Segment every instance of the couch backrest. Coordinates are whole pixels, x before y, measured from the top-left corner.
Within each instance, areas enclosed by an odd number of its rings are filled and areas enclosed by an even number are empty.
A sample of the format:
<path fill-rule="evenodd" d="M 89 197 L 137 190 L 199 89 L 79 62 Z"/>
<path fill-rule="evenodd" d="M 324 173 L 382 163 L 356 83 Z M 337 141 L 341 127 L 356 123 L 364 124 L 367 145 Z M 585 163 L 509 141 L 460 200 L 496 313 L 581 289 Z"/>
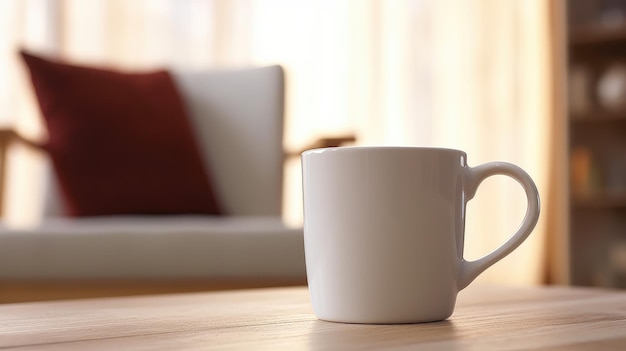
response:
<path fill-rule="evenodd" d="M 269 67 L 224 71 L 187 72 L 181 71 L 174 72 L 174 77 L 183 97 L 197 140 L 206 167 L 211 173 L 217 195 L 227 215 L 256 216 L 281 216 L 283 169 L 283 160 L 284 72 L 280 66 Z M 63 210 L 54 176 L 50 175 L 44 208 L 44 216 L 62 216 Z"/>

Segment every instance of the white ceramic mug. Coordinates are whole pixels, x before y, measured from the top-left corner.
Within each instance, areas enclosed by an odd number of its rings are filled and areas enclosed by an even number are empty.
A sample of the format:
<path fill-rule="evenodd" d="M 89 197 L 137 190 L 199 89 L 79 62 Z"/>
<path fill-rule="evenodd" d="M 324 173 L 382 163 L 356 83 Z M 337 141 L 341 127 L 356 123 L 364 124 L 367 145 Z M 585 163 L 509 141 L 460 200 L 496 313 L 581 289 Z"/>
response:
<path fill-rule="evenodd" d="M 511 252 L 523 242 L 535 226 L 539 216 L 539 195 L 533 180 L 520 168 L 508 163 L 494 162 L 475 167 L 468 167 L 465 152 L 450 149 L 407 147 L 346 147 L 310 150 L 303 153 L 304 231 L 307 276 L 314 312 L 322 320 L 353 323 L 411 323 L 444 320 L 452 314 L 458 293 L 487 268 Z M 486 178 L 497 174 L 507 175 L 518 181 L 524 188 L 528 201 L 527 212 L 519 229 L 507 242 L 484 258 L 470 262 L 463 259 L 464 228 L 466 203 L 473 197 L 479 184 Z"/>

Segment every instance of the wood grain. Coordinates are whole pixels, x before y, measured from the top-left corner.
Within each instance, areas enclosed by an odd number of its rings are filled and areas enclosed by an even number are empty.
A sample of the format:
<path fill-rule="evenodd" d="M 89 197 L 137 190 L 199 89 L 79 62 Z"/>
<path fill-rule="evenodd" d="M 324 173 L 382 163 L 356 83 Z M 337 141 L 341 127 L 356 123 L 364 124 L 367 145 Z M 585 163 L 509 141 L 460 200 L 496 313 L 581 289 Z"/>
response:
<path fill-rule="evenodd" d="M 295 286 L 302 286 L 306 285 L 305 277 L 289 278 L 250 278 L 240 277 L 238 278 L 168 278 L 116 279 L 112 278 L 84 279 L 0 279 L 0 304 L 9 303 L 60 300 L 107 297 L 165 294 L 240 289 Z"/>
<path fill-rule="evenodd" d="M 362 325 L 333 323 L 317 320 L 312 313 L 306 288 L 279 288 L 155 296 L 115 298 L 0 305 L 0 349 L 41 350 L 98 350 L 102 349 L 145 350 L 161 349 L 296 350 L 419 350 L 617 350 L 626 348 L 626 293 L 602 290 L 563 288 L 513 288 L 486 286 L 472 286 L 460 293 L 455 313 L 449 320 L 435 323 L 398 325 Z"/>

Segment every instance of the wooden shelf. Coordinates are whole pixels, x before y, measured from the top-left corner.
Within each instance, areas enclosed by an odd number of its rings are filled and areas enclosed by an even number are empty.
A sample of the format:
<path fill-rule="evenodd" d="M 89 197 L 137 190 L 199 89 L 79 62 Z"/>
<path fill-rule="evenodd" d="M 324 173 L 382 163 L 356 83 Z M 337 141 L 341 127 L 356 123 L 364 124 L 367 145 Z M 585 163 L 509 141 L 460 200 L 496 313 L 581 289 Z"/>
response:
<path fill-rule="evenodd" d="M 588 46 L 609 45 L 621 43 L 626 43 L 626 25 L 622 25 L 624 26 L 614 27 L 590 26 L 576 29 L 571 32 L 569 36 L 569 43 L 571 47 L 583 47 Z"/>
<path fill-rule="evenodd" d="M 626 208 L 626 191 L 622 191 L 608 192 L 604 192 L 595 194 L 575 196 L 572 197 L 572 204 L 574 208 L 579 208 L 616 209 Z"/>
<path fill-rule="evenodd" d="M 570 121 L 574 124 L 590 124 L 601 123 L 622 122 L 626 122 L 626 113 L 597 112 L 580 115 L 572 115 Z"/>
<path fill-rule="evenodd" d="M 600 89 L 602 80 L 613 66 L 626 63 L 626 22 L 610 16 L 616 13 L 626 13 L 626 4 L 598 0 L 586 1 L 566 0 L 565 5 L 568 12 L 568 34 L 566 45 L 567 50 L 565 63 L 568 74 L 570 99 L 585 99 L 579 106 L 573 105 L 568 112 L 567 129 L 570 173 L 569 186 L 576 191 L 571 192 L 567 211 L 570 223 L 568 254 L 570 258 L 569 267 L 571 282 L 585 285 L 618 286 L 620 282 L 608 280 L 616 274 L 605 255 L 621 235 L 626 232 L 626 188 L 626 170 L 621 169 L 626 166 L 626 100 L 622 99 L 624 108 L 610 108 L 619 103 L 604 105 Z"/>

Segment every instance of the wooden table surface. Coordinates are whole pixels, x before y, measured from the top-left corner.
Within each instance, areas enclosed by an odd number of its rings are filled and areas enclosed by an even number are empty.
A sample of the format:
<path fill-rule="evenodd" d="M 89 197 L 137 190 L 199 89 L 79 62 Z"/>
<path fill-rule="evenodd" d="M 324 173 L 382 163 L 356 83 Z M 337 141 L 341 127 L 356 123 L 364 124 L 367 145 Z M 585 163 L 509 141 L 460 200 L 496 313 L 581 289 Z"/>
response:
<path fill-rule="evenodd" d="M 312 313 L 307 289 L 303 287 L 248 290 L 139 297 L 93 299 L 0 305 L 0 349 L 39 350 L 181 350 L 189 349 L 268 350 L 419 350 L 626 350 L 626 292 L 565 288 L 513 288 L 473 285 L 460 293 L 455 312 L 448 321 L 408 325 L 356 325 L 319 321 Z"/>

